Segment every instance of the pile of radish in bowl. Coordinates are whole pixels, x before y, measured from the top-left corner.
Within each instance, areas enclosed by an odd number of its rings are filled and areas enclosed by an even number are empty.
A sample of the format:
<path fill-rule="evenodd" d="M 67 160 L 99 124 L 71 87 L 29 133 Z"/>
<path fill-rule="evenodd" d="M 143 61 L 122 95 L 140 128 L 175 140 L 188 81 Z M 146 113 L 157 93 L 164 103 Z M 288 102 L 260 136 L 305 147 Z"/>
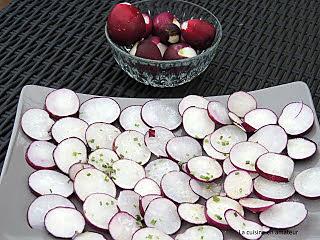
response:
<path fill-rule="evenodd" d="M 295 192 L 309 199 L 320 198 L 320 189 L 317 184 L 320 179 L 320 168 L 316 167 L 303 170 L 293 179 L 294 163 L 312 157 L 317 151 L 316 143 L 301 136 L 313 126 L 315 119 L 312 109 L 302 102 L 287 103 L 279 117 L 270 109 L 261 108 L 252 95 L 244 92 L 237 92 L 230 95 L 226 106 L 218 101 L 209 101 L 204 97 L 193 95 L 185 96 L 178 105 L 159 99 L 151 100 L 142 105 L 132 105 L 122 109 L 115 99 L 104 97 L 95 97 L 81 103 L 76 93 L 66 88 L 52 91 L 46 98 L 45 109 L 30 109 L 23 114 L 21 124 L 24 133 L 34 140 L 27 149 L 25 156 L 28 163 L 35 170 L 28 179 L 29 188 L 38 196 L 31 204 L 28 210 L 28 222 L 31 228 L 45 230 L 55 237 L 79 240 L 105 240 L 107 235 L 116 240 L 222 240 L 226 231 L 233 231 L 247 239 L 257 239 L 272 229 L 285 229 L 293 227 L 304 221 L 308 213 L 304 204 L 290 199 Z M 254 221 L 247 216 L 249 211 L 257 215 L 260 221 Z M 74 193 L 77 197 L 76 202 L 69 199 Z M 93 226 L 94 231 L 88 231 L 88 226 Z"/>

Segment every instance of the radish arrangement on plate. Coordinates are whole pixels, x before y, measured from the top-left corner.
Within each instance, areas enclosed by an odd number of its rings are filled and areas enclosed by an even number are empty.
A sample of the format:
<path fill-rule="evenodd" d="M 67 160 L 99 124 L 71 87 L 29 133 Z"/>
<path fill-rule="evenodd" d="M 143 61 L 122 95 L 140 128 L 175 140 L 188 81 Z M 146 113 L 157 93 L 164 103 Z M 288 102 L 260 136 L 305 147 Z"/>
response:
<path fill-rule="evenodd" d="M 46 98 L 45 109 L 28 109 L 21 118 L 21 125 L 24 133 L 34 141 L 28 147 L 25 154 L 26 162 L 35 170 L 26 180 L 32 192 L 38 197 L 29 206 L 27 216 L 30 228 L 48 231 L 54 237 L 81 240 L 93 239 L 136 240 L 148 239 L 153 240 L 202 240 L 223 239 L 223 230 L 234 231 L 245 239 L 258 239 L 271 228 L 278 229 L 290 228 L 302 223 L 309 213 L 303 203 L 290 199 L 296 193 L 308 199 L 320 199 L 320 168 L 316 166 L 296 173 L 294 166 L 310 159 L 317 152 L 317 143 L 301 135 L 309 130 L 314 122 L 314 114 L 310 107 L 301 102 L 286 103 L 279 117 L 272 110 L 260 106 L 253 96 L 244 92 L 236 92 L 229 97 L 227 104 L 219 101 L 209 101 L 204 97 L 193 95 L 187 96 L 177 104 L 164 100 L 151 100 L 142 105 L 132 105 L 121 110 L 121 105 L 111 98 L 93 98 L 81 103 L 76 93 L 66 89 L 52 91 Z M 256 222 L 247 213 L 256 214 Z M 71 201 L 67 198 L 74 194 L 77 198 Z M 86 226 L 93 226 L 95 230 L 89 232 Z"/>

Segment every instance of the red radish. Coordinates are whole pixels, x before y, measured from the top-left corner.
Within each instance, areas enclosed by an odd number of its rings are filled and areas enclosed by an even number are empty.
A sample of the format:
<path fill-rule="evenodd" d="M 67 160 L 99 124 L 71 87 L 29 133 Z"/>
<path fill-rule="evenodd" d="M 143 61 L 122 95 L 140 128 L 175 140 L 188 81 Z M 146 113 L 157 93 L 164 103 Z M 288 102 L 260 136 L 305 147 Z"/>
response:
<path fill-rule="evenodd" d="M 172 238 L 168 235 L 155 228 L 144 228 L 139 230 L 133 235 L 132 240 L 133 240 L 150 239 L 154 239 L 152 238 L 159 240 L 173 240 L 173 238 Z"/>
<path fill-rule="evenodd" d="M 252 128 L 256 130 L 257 130 L 264 126 L 272 124 L 276 124 L 278 120 L 277 115 L 272 111 L 268 109 L 262 108 L 257 108 L 247 113 L 244 117 L 244 125 L 248 125 Z"/>
<path fill-rule="evenodd" d="M 162 12 L 154 17 L 153 20 L 153 32 L 156 36 L 160 37 L 162 42 L 166 44 L 167 43 L 175 43 L 179 42 L 180 38 L 180 32 L 181 34 L 180 28 L 180 24 L 177 19 L 172 13 L 168 12 Z"/>
<path fill-rule="evenodd" d="M 176 236 L 175 240 L 194 240 L 199 238 L 199 236 L 201 240 L 213 240 L 211 239 L 218 240 L 223 240 L 223 236 L 222 232 L 218 229 L 212 226 L 204 225 L 200 226 L 195 226 L 188 228 L 185 232 L 180 234 Z"/>
<path fill-rule="evenodd" d="M 139 180 L 135 186 L 133 190 L 141 196 L 144 196 L 152 194 L 161 195 L 161 191 L 159 185 L 153 180 L 148 178 L 144 178 L 140 180 Z"/>
<path fill-rule="evenodd" d="M 185 43 L 177 43 L 169 46 L 166 50 L 163 56 L 164 60 L 177 60 L 181 59 L 190 58 L 197 56 L 197 55 L 196 51 L 187 44 Z"/>
<path fill-rule="evenodd" d="M 136 42 L 145 36 L 146 32 L 146 24 L 143 16 L 139 9 L 129 3 L 124 3 L 116 4 L 112 9 L 108 16 L 107 22 L 108 28 L 108 33 L 113 41 L 121 45 L 130 45 Z"/>
<path fill-rule="evenodd" d="M 144 217 L 145 212 L 151 201 L 152 201 L 157 198 L 159 198 L 162 196 L 160 195 L 150 194 L 152 195 L 147 195 L 140 198 L 139 205 L 140 212 Z"/>
<path fill-rule="evenodd" d="M 171 23 L 172 23 L 176 25 L 180 28 L 180 24 L 178 20 L 172 13 L 168 12 L 162 12 L 155 16 L 154 15 L 153 22 L 154 29 L 155 33 L 161 26 Z"/>
<path fill-rule="evenodd" d="M 65 117 L 74 115 L 78 112 L 80 105 L 80 101 L 77 95 L 74 91 L 67 89 L 59 89 L 53 91 L 47 95 L 45 102 L 45 107 L 46 109 L 52 117 L 57 118 Z"/>
<path fill-rule="evenodd" d="M 139 206 L 140 202 L 140 195 L 137 193 L 133 191 L 129 190 L 121 190 L 119 194 L 117 203 L 120 210 L 128 213 L 136 218 L 141 218 L 140 210 Z"/>
<path fill-rule="evenodd" d="M 143 121 L 141 117 L 141 112 L 142 106 L 134 105 L 132 105 L 122 110 L 121 114 L 120 115 L 119 120 L 121 127 L 125 130 L 135 130 L 144 134 L 149 130 L 149 128 Z"/>
<path fill-rule="evenodd" d="M 113 171 L 112 164 L 119 159 L 118 155 L 113 151 L 109 149 L 103 148 L 102 148 L 94 151 L 90 154 L 88 159 L 88 163 L 95 167 L 97 169 L 106 173 L 107 174 L 111 174 Z"/>
<path fill-rule="evenodd" d="M 295 160 L 300 160 L 308 158 L 312 156 L 316 153 L 317 149 L 317 144 L 314 142 L 306 138 L 296 138 L 292 139 L 289 139 L 287 145 L 287 152 L 288 156 Z"/>
<path fill-rule="evenodd" d="M 79 172 L 84 169 L 89 168 L 94 169 L 92 168 L 96 168 L 92 165 L 87 163 L 76 163 L 72 165 L 69 169 L 69 170 L 68 174 L 71 180 L 74 181 L 77 174 Z"/>
<path fill-rule="evenodd" d="M 174 134 L 169 130 L 165 128 L 161 127 L 154 127 L 147 132 L 144 137 L 145 144 L 152 153 L 157 156 L 167 157 L 166 149 L 166 145 L 168 141 L 174 138 Z"/>
<path fill-rule="evenodd" d="M 226 178 L 225 177 L 224 188 L 227 196 L 233 199 L 240 199 L 248 196 L 252 193 L 253 189 L 253 182 L 251 176 L 246 171 L 240 170 L 235 170 L 228 174 Z"/>
<path fill-rule="evenodd" d="M 147 39 L 148 40 L 149 40 L 153 42 L 155 44 L 156 44 L 160 51 L 162 56 L 162 58 L 167 48 L 167 46 L 161 42 L 161 41 L 160 37 L 156 36 L 152 36 Z"/>
<path fill-rule="evenodd" d="M 238 170 L 231 162 L 229 157 L 227 158 L 223 161 L 223 170 L 226 175 L 227 175 L 233 171 L 236 170 Z M 249 172 L 249 176 L 250 175 L 252 179 L 254 179 L 260 175 L 257 173 Z"/>
<path fill-rule="evenodd" d="M 204 182 L 211 182 L 216 179 L 222 176 L 222 169 L 220 165 L 215 159 L 205 156 L 200 156 L 190 159 L 187 163 L 187 169 L 190 175 L 196 179 L 196 180 Z"/>
<path fill-rule="evenodd" d="M 162 55 L 157 45 L 152 42 L 153 41 L 146 40 L 142 40 L 144 41 L 139 42 L 131 49 L 130 54 L 135 56 L 147 59 L 156 60 L 162 60 Z"/>
<path fill-rule="evenodd" d="M 104 236 L 98 233 L 92 232 L 86 232 L 76 235 L 74 239 L 72 240 L 93 240 L 91 239 L 98 240 L 106 240 Z"/>
<path fill-rule="evenodd" d="M 184 40 L 185 41 L 193 47 L 197 49 L 202 50 L 209 48 L 212 44 L 214 40 L 216 33 L 216 29 L 214 25 L 205 20 L 199 19 L 191 19 L 181 24 L 181 28 L 182 36 Z"/>
<path fill-rule="evenodd" d="M 143 16 L 146 27 L 145 35 L 144 36 L 145 38 L 149 36 L 151 34 L 153 27 L 153 23 L 151 18 L 149 14 L 145 13 L 142 13 L 142 17 Z"/>
<path fill-rule="evenodd" d="M 41 109 L 28 109 L 23 115 L 21 121 L 21 126 L 23 131 L 26 135 L 32 139 L 37 140 L 49 140 L 52 138 L 51 133 L 51 128 L 54 123 L 54 121 L 50 118 L 48 113 L 45 111 Z"/>
<path fill-rule="evenodd" d="M 178 210 L 179 215 L 183 220 L 192 224 L 205 224 L 207 221 L 205 215 L 205 206 L 200 204 L 183 203 L 179 205 Z"/>
<path fill-rule="evenodd" d="M 169 159 L 163 158 L 159 159 L 157 159 L 147 164 L 145 168 L 146 173 L 146 177 L 147 177 L 154 180 L 159 186 L 161 181 L 161 180 L 164 175 L 169 172 L 174 171 L 179 171 L 179 165 L 175 162 Z"/>
<path fill-rule="evenodd" d="M 212 101 L 208 103 L 207 110 L 210 118 L 216 123 L 222 125 L 227 125 L 232 124 L 232 122 L 229 117 L 227 108 L 221 103 L 217 101 Z"/>
<path fill-rule="evenodd" d="M 254 213 L 261 212 L 265 211 L 266 210 L 275 204 L 275 202 L 271 201 L 262 200 L 257 198 L 243 198 L 239 200 L 239 203 L 245 208 Z"/>
<path fill-rule="evenodd" d="M 248 93 L 241 91 L 233 93 L 229 96 L 228 103 L 227 103 L 229 111 L 233 112 L 234 113 L 239 117 L 243 117 L 249 112 L 257 108 L 257 103 L 254 97 Z"/>
<path fill-rule="evenodd" d="M 33 141 L 29 146 L 26 152 L 25 157 L 26 160 L 29 165 L 33 168 L 37 170 L 44 169 L 54 169 L 56 165 L 53 159 L 53 152 L 56 146 L 52 143 L 45 141 Z"/>
<path fill-rule="evenodd" d="M 202 96 L 194 95 L 189 95 L 185 97 L 180 101 L 179 106 L 178 105 L 180 115 L 182 116 L 184 111 L 188 108 L 191 107 L 205 108 L 206 109 L 208 105 L 209 101 L 203 97 Z"/>
<path fill-rule="evenodd" d="M 209 156 L 217 160 L 224 161 L 227 157 L 228 159 L 228 154 L 226 154 L 219 152 L 214 148 L 212 146 L 210 142 L 210 139 L 211 135 L 208 135 L 204 138 L 203 143 L 203 149 L 206 153 Z"/>
<path fill-rule="evenodd" d="M 190 181 L 189 183 L 191 188 L 196 194 L 205 199 L 208 199 L 212 197 L 212 196 L 219 195 L 220 191 L 221 193 L 222 188 L 221 184 L 215 183 L 214 182 L 210 183 L 206 183 L 198 181 L 194 179 L 190 179 Z"/>
<path fill-rule="evenodd" d="M 305 170 L 301 172 L 295 177 L 294 182 L 294 186 L 296 191 L 301 195 L 311 199 L 316 199 L 320 197 L 319 183 L 320 179 L 320 167 L 313 167 L 315 168 L 310 168 Z"/>

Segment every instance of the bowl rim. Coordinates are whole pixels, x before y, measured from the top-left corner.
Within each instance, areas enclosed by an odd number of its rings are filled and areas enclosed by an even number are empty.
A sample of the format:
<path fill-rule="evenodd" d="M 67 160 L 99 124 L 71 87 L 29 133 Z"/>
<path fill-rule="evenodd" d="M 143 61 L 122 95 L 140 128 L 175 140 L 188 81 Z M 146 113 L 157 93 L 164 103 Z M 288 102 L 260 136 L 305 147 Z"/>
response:
<path fill-rule="evenodd" d="M 216 20 L 217 24 L 217 29 L 219 29 L 219 31 L 217 31 L 216 38 L 214 44 L 196 56 L 189 58 L 180 59 L 176 60 L 155 60 L 139 57 L 132 55 L 128 52 L 120 48 L 117 44 L 112 41 L 108 33 L 107 26 L 107 22 L 106 20 L 105 29 L 105 35 L 109 44 L 110 44 L 116 49 L 121 52 L 128 57 L 135 59 L 139 61 L 143 61 L 147 63 L 177 63 L 186 62 L 190 61 L 191 62 L 195 59 L 201 58 L 204 54 L 209 52 L 217 47 L 220 42 L 222 38 L 222 26 L 218 18 L 211 12 L 207 9 L 197 4 L 189 2 L 182 0 L 170 0 L 173 2 L 179 2 L 187 4 L 192 5 L 201 9 L 209 14 Z M 139 3 L 150 2 L 154 0 L 143 0 L 141 1 L 137 1 L 132 3 L 132 5 Z"/>

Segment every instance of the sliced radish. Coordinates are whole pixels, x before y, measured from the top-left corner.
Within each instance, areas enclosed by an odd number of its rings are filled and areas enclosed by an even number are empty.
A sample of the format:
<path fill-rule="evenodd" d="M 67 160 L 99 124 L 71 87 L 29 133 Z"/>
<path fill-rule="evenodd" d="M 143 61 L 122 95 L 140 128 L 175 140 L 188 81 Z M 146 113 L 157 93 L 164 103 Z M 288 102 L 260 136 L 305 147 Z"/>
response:
<path fill-rule="evenodd" d="M 221 184 L 213 183 L 206 183 L 198 181 L 194 179 L 190 179 L 190 181 L 189 183 L 191 188 L 196 194 L 205 199 L 208 199 L 212 197 L 212 196 L 219 195 L 219 192 L 220 194 L 222 188 Z"/>
<path fill-rule="evenodd" d="M 284 107 L 284 108 L 279 118 L 278 123 L 281 127 L 283 127 L 287 134 L 292 135 L 299 135 L 306 132 L 307 131 L 311 128 L 314 122 L 315 117 L 313 112 L 311 108 L 302 102 L 293 102 Z"/>
<path fill-rule="evenodd" d="M 113 151 L 109 149 L 103 148 L 102 148 L 94 151 L 90 154 L 88 159 L 88 163 L 92 165 L 99 170 L 103 171 L 104 172 L 108 175 L 110 175 L 113 171 L 112 164 L 119 159 L 118 155 Z"/>
<path fill-rule="evenodd" d="M 84 169 L 88 168 L 91 169 L 96 168 L 92 165 L 87 163 L 76 163 L 72 165 L 69 169 L 69 170 L 68 174 L 71 180 L 74 181 L 77 174 L 79 172 Z"/>
<path fill-rule="evenodd" d="M 195 107 L 202 108 L 206 109 L 208 105 L 209 101 L 203 97 L 202 96 L 194 95 L 188 95 L 181 100 L 179 104 L 179 112 L 181 116 L 182 116 L 185 110 L 190 107 Z"/>
<path fill-rule="evenodd" d="M 246 113 L 250 112 L 252 110 L 257 108 L 257 103 L 254 97 L 248 93 L 241 91 L 233 93 L 229 96 L 228 103 L 227 103 L 229 111 L 233 112 L 234 113 L 238 116 L 240 117 L 244 117 Z"/>
<path fill-rule="evenodd" d="M 212 146 L 210 142 L 210 139 L 211 135 L 208 135 L 204 138 L 203 143 L 203 148 L 207 155 L 215 159 L 224 161 L 228 156 L 228 154 L 223 153 L 219 152 L 214 148 Z"/>
<path fill-rule="evenodd" d="M 67 173 L 68 173 L 71 166 L 76 163 L 86 163 L 87 161 L 87 150 L 86 146 L 83 141 L 77 138 L 73 137 L 64 140 L 59 143 L 55 149 L 53 153 L 53 157 L 55 162 L 57 166 L 62 172 Z"/>
<path fill-rule="evenodd" d="M 295 190 L 293 184 L 289 182 L 276 182 L 268 180 L 262 177 L 259 177 L 254 180 L 254 188 L 255 192 L 260 199 L 267 200 L 277 202 L 285 201 L 295 193 Z"/>
<path fill-rule="evenodd" d="M 120 158 L 120 159 L 124 159 L 123 158 L 132 160 L 142 165 L 146 164 L 150 159 L 151 155 L 150 151 L 145 144 L 144 139 L 144 135 L 139 132 L 135 131 L 126 131 L 122 133 L 115 139 L 113 148 Z"/>
<path fill-rule="evenodd" d="M 161 191 L 159 185 L 153 180 L 149 178 L 144 178 L 140 180 L 139 180 L 135 186 L 133 190 L 141 196 L 145 196 L 147 195 L 154 194 L 161 195 Z"/>
<path fill-rule="evenodd" d="M 178 212 L 181 218 L 186 221 L 193 224 L 205 224 L 207 221 L 205 215 L 205 206 L 200 204 L 199 204 L 184 203 L 180 204 L 178 208 Z"/>
<path fill-rule="evenodd" d="M 181 171 L 185 173 L 189 174 L 189 172 L 187 168 L 187 163 L 182 163 L 182 165 L 179 161 L 179 165 L 181 166 Z"/>
<path fill-rule="evenodd" d="M 93 232 L 86 232 L 82 233 L 76 236 L 73 240 L 106 240 L 106 238 L 101 234 Z"/>
<path fill-rule="evenodd" d="M 159 240 L 173 240 L 173 238 L 172 238 L 166 234 L 155 228 L 144 228 L 139 230 L 133 235 L 132 240 L 142 240 L 147 239 L 154 240 L 152 239 Z"/>
<path fill-rule="evenodd" d="M 45 106 L 46 110 L 50 113 L 50 115 L 56 118 L 58 118 L 70 116 L 74 115 L 78 112 L 80 105 L 80 101 L 77 95 L 74 91 L 67 89 L 60 89 L 53 91 L 47 95 L 45 102 Z"/>
<path fill-rule="evenodd" d="M 161 181 L 161 180 L 164 175 L 169 172 L 174 171 L 179 171 L 179 165 L 175 162 L 169 159 L 163 158 L 159 159 L 157 159 L 147 164 L 145 168 L 146 173 L 146 177 L 147 177 L 154 180 L 159 186 Z"/>
<path fill-rule="evenodd" d="M 116 196 L 116 188 L 114 184 L 110 178 L 107 175 L 100 171 L 96 169 L 84 169 L 77 173 L 74 181 L 74 185 L 75 191 L 80 200 L 84 201 L 88 196 L 94 193 L 104 193 L 114 197 Z"/>
<path fill-rule="evenodd" d="M 224 189 L 228 197 L 232 198 L 233 199 L 240 199 L 249 196 L 253 190 L 253 182 L 251 177 L 248 172 L 241 170 L 237 170 L 230 172 L 225 179 L 224 185 Z"/>
<path fill-rule="evenodd" d="M 141 227 L 140 223 L 132 216 L 129 214 L 125 212 L 119 212 L 112 218 L 109 224 L 109 230 L 111 237 L 115 240 L 127 240 L 132 239 L 132 237 L 136 231 L 140 229 Z"/>
<path fill-rule="evenodd" d="M 294 170 L 294 163 L 292 159 L 290 157 L 283 155 L 275 153 L 267 153 L 261 156 L 260 156 L 256 163 L 256 169 L 259 174 L 263 177 L 269 180 L 280 182 L 288 182 L 292 175 Z"/>
<path fill-rule="evenodd" d="M 207 110 L 210 118 L 218 124 L 223 125 L 227 125 L 232 124 L 232 122 L 229 117 L 227 108 L 221 103 L 217 101 L 212 101 L 208 103 Z"/>
<path fill-rule="evenodd" d="M 273 201 L 268 201 L 256 198 L 243 198 L 239 200 L 239 203 L 245 208 L 249 210 L 254 213 L 261 212 L 265 211 L 266 210 L 275 204 L 275 202 Z"/>
<path fill-rule="evenodd" d="M 139 218 L 141 218 L 140 210 L 139 206 L 140 202 L 140 195 L 137 193 L 133 191 L 129 190 L 122 190 L 119 195 L 118 198 L 118 206 L 120 210 L 128 213 L 138 219 Z"/>
<path fill-rule="evenodd" d="M 234 113 L 233 112 L 229 112 L 228 115 L 233 124 L 239 128 L 243 131 L 246 132 L 250 132 L 250 133 L 255 131 L 257 129 L 255 129 L 248 124 L 246 123 L 239 117 Z"/>
<path fill-rule="evenodd" d="M 312 156 L 316 153 L 317 149 L 317 144 L 314 142 L 306 138 L 295 138 L 293 139 L 289 139 L 288 141 L 287 148 L 287 152 L 288 156 L 295 160 L 300 160 L 308 158 Z"/>
<path fill-rule="evenodd" d="M 249 125 L 256 130 L 257 130 L 267 125 L 276 124 L 278 120 L 277 115 L 272 111 L 268 109 L 264 108 L 257 108 L 259 109 L 255 109 L 247 113 L 244 117 L 244 123 Z"/>
<path fill-rule="evenodd" d="M 320 196 L 319 181 L 320 183 L 320 167 L 313 167 L 315 168 L 310 168 L 303 171 L 296 176 L 294 182 L 294 186 L 296 190 L 299 194 L 308 198 L 319 198 Z"/>
<path fill-rule="evenodd" d="M 150 203 L 146 211 L 144 216 L 144 220 L 147 226 L 155 228 L 167 234 L 172 234 L 176 232 L 180 229 L 181 223 L 181 222 L 180 218 L 178 214 L 176 205 L 171 201 L 165 198 L 157 198 L 150 202 Z"/>
<path fill-rule="evenodd" d="M 166 145 L 168 141 L 172 139 L 174 135 L 171 131 L 165 128 L 161 127 L 155 127 L 151 129 L 145 134 L 144 140 L 146 145 L 151 152 L 157 156 L 167 157 L 166 149 Z"/>
<path fill-rule="evenodd" d="M 117 205 L 117 200 L 114 198 L 106 194 L 100 193 L 96 193 L 91 195 L 86 198 L 83 204 L 83 209 L 84 215 L 87 221 L 94 226 L 100 229 L 107 230 L 109 226 L 109 223 L 112 217 L 119 211 Z"/>
<path fill-rule="evenodd" d="M 223 236 L 222 232 L 218 229 L 212 226 L 204 225 L 200 226 L 196 226 L 188 228 L 185 232 L 176 236 L 175 240 L 193 240 L 197 239 L 206 240 L 223 240 Z"/>
<path fill-rule="evenodd" d="M 187 164 L 187 168 L 190 175 L 194 177 L 196 180 L 204 182 L 211 182 L 216 179 L 222 176 L 222 169 L 220 165 L 215 159 L 205 156 L 201 156 L 190 159 Z"/>
<path fill-rule="evenodd" d="M 60 238 L 72 238 L 78 234 L 83 232 L 83 231 L 85 227 L 85 220 L 81 213 L 75 209 L 74 208 L 58 207 L 56 208 L 51 210 L 46 214 L 45 219 L 45 226 L 48 232 L 55 237 Z"/>
<path fill-rule="evenodd" d="M 151 127 L 155 127 L 158 126 L 166 128 L 170 130 L 174 130 L 180 126 L 182 120 L 177 108 L 178 107 L 162 100 L 151 100 L 144 104 L 141 111 L 141 115 L 144 122 Z"/>
<path fill-rule="evenodd" d="M 162 195 L 158 195 L 150 194 L 152 195 L 147 195 L 140 198 L 139 205 L 140 212 L 144 217 L 145 212 L 151 201 L 152 201 L 157 198 L 160 198 L 161 196 Z"/>
<path fill-rule="evenodd" d="M 28 210 L 27 216 L 30 227 L 34 229 L 41 229 L 41 230 L 45 229 L 44 221 L 45 217 L 46 214 L 51 210 L 57 207 L 64 207 L 75 208 L 74 204 L 68 199 L 62 196 L 54 194 L 47 194 L 49 195 L 44 195 L 39 197 L 32 202 L 29 207 Z"/>
<path fill-rule="evenodd" d="M 133 130 L 143 133 L 141 134 L 145 134 L 149 129 L 149 128 L 143 121 L 141 117 L 141 112 L 142 106 L 134 105 L 132 106 L 130 106 L 122 110 L 119 119 L 120 124 L 124 130 Z"/>
<path fill-rule="evenodd" d="M 29 146 L 26 152 L 25 157 L 26 160 L 29 165 L 33 168 L 37 170 L 44 169 L 54 169 L 56 165 L 53 158 L 53 152 L 56 146 L 52 143 L 45 141 L 33 141 Z"/>
<path fill-rule="evenodd" d="M 65 117 L 67 118 L 62 118 L 60 119 L 53 125 L 51 130 L 54 140 L 59 143 L 65 139 L 72 137 L 76 137 L 83 141 L 84 142 L 86 142 L 85 135 L 85 133 L 88 127 L 88 124 L 80 119 L 71 117 Z"/>
<path fill-rule="evenodd" d="M 74 191 L 73 184 L 70 178 L 61 173 L 51 170 L 39 170 L 37 171 L 32 173 L 29 177 L 29 187 L 36 193 L 40 195 L 52 194 L 56 194 L 60 195 L 64 197 L 69 197 L 73 192 Z"/>
<path fill-rule="evenodd" d="M 191 203 L 195 203 L 199 198 L 199 196 L 193 192 L 189 184 L 190 178 L 186 173 L 182 172 L 173 171 L 168 173 L 164 175 L 161 181 L 161 188 L 163 192 L 167 197 L 175 202 L 180 203 L 185 203 L 183 202 Z"/>
<path fill-rule="evenodd" d="M 21 121 L 21 126 L 22 128 L 24 133 L 31 138 L 35 140 L 49 140 L 52 138 L 51 133 L 51 128 L 54 123 L 54 121 L 50 118 L 48 113 L 45 111 L 41 109 L 28 109 L 23 115 Z"/>
<path fill-rule="evenodd" d="M 238 170 L 231 162 L 229 157 L 223 161 L 223 170 L 226 175 L 227 175 L 233 171 L 236 170 Z M 254 179 L 260 175 L 257 173 L 249 172 L 249 176 L 250 175 L 252 179 Z"/>
<path fill-rule="evenodd" d="M 261 223 L 269 227 L 271 227 L 277 229 L 284 229 L 293 227 L 301 223 L 307 216 L 307 211 L 304 204 L 303 203 L 295 202 L 285 202 L 277 204 L 276 204 L 260 214 L 259 219 Z"/>
<path fill-rule="evenodd" d="M 79 111 L 79 118 L 83 120 L 89 124 L 95 123 L 97 122 L 112 123 L 116 120 L 117 120 L 120 114 L 120 107 L 118 103 L 114 100 L 110 98 L 105 98 L 101 97 L 99 98 L 93 98 L 88 100 L 81 105 Z"/>

